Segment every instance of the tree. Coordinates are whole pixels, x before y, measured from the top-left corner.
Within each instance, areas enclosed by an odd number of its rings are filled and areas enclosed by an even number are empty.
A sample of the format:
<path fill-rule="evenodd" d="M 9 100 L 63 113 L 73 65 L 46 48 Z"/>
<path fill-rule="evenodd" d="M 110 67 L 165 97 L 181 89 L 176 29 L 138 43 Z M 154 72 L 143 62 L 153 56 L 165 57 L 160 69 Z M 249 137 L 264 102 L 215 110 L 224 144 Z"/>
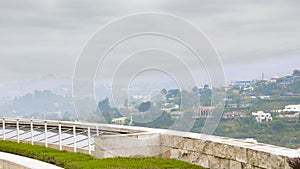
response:
<path fill-rule="evenodd" d="M 290 86 L 291 91 L 295 93 L 300 93 L 300 79 L 296 79 Z"/>
<path fill-rule="evenodd" d="M 127 98 L 126 98 L 123 105 L 127 110 L 128 108 L 128 103 L 129 105 L 128 100 Z"/>
<path fill-rule="evenodd" d="M 272 124 L 272 130 L 276 132 L 280 132 L 284 130 L 286 126 L 286 125 L 283 121 L 275 120 L 277 121 L 273 121 Z"/>
<path fill-rule="evenodd" d="M 207 90 L 205 90 L 200 96 L 200 104 L 204 106 L 210 106 L 211 104 L 212 91 L 209 89 Z"/>
<path fill-rule="evenodd" d="M 300 76 L 300 70 L 294 69 L 296 70 L 294 70 L 292 75 L 295 76 Z"/>
<path fill-rule="evenodd" d="M 145 102 L 144 102 L 139 106 L 138 110 L 141 112 L 145 112 L 151 108 L 151 102 L 149 101 Z"/>
<path fill-rule="evenodd" d="M 167 98 L 177 98 L 181 96 L 180 90 L 178 89 L 171 89 L 168 91 Z"/>
<path fill-rule="evenodd" d="M 98 104 L 98 110 L 101 112 L 109 112 L 111 109 L 109 102 L 109 100 L 107 96 L 105 99 L 101 100 Z"/>
<path fill-rule="evenodd" d="M 158 128 L 168 128 L 173 124 L 174 120 L 171 116 L 171 115 L 167 113 L 165 112 L 166 111 L 162 112 L 160 116 L 154 120 L 148 123 L 135 122 L 134 124 L 137 126 L 145 127 Z"/>
<path fill-rule="evenodd" d="M 122 116 L 117 108 L 113 107 L 111 107 L 109 103 L 109 99 L 106 97 L 98 103 L 98 112 L 96 114 L 97 117 L 92 117 L 98 119 L 100 119 L 96 121 L 102 123 L 111 123 L 112 118 L 117 118 L 122 117 Z M 123 114 L 125 112 L 124 110 Z M 95 120 L 94 118 L 93 120 Z"/>
<path fill-rule="evenodd" d="M 168 92 L 167 91 L 165 88 L 161 90 L 161 94 L 164 96 L 166 96 Z"/>
<path fill-rule="evenodd" d="M 199 88 L 196 86 L 195 85 L 192 89 L 192 92 L 198 94 L 199 92 Z"/>

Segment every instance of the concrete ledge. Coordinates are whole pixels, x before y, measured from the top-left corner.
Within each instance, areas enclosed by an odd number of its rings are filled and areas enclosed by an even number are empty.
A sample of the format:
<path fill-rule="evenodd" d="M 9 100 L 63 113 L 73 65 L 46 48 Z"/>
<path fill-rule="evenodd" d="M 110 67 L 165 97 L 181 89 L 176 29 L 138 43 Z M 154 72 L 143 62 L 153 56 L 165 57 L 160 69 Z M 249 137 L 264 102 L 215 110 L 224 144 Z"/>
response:
<path fill-rule="evenodd" d="M 201 134 L 176 131 L 159 129 L 144 128 L 140 127 L 134 128 L 133 132 L 129 131 L 134 127 L 120 126 L 129 133 L 135 133 L 133 134 L 110 135 L 95 137 L 95 151 L 96 157 L 101 158 L 121 156 L 125 157 L 138 155 L 149 156 L 159 156 L 165 158 L 175 159 L 185 161 L 203 166 L 208 168 L 217 169 L 221 168 L 224 169 L 230 168 L 239 169 L 290 169 L 286 159 L 289 158 L 300 157 L 300 151 L 261 143 L 252 143 L 245 140 L 235 139 Z M 136 133 L 137 130 L 145 132 Z M 114 128 L 118 128 L 115 125 Z"/>
<path fill-rule="evenodd" d="M 0 152 L 0 169 L 62 169 L 61 167 L 57 167 L 57 166 L 40 161 L 33 159 L 21 156 L 8 153 Z"/>

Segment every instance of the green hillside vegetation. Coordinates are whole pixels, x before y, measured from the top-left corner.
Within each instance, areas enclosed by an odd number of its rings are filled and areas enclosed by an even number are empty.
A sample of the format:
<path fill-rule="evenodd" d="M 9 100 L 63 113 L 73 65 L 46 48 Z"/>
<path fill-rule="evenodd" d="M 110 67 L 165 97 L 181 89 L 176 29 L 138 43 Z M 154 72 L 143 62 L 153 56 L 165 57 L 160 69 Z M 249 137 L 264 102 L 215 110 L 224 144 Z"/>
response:
<path fill-rule="evenodd" d="M 203 169 L 202 167 L 185 162 L 175 160 L 158 158 L 142 157 L 123 158 L 119 157 L 115 158 L 97 159 L 89 155 L 80 153 L 73 153 L 65 151 L 60 151 L 55 149 L 47 148 L 42 146 L 26 144 L 7 141 L 0 141 L 0 151 L 19 155 L 24 156 L 42 161 L 56 165 L 62 167 L 66 169 L 86 169 L 109 168 L 120 168 L 118 169 L 127 168 L 186 168 Z"/>

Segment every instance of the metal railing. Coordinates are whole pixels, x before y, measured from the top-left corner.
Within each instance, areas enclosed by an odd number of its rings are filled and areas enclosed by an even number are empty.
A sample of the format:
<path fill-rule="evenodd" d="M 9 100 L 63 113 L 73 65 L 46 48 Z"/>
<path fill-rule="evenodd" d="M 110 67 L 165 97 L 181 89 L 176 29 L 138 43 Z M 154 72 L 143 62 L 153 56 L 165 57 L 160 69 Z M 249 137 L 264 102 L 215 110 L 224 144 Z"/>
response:
<path fill-rule="evenodd" d="M 78 151 L 90 154 L 94 151 L 94 136 L 104 135 L 119 134 L 118 132 L 105 130 L 99 130 L 99 124 L 62 121 L 47 120 L 31 119 L 9 118 L 2 118 L 2 130 L 0 129 L 0 137 L 4 140 L 9 140 L 19 142 L 17 143 L 24 142 L 31 143 L 32 145 L 36 144 L 43 145 L 48 148 L 50 144 L 51 146 L 61 150 L 65 149 L 69 151 L 78 152 Z"/>

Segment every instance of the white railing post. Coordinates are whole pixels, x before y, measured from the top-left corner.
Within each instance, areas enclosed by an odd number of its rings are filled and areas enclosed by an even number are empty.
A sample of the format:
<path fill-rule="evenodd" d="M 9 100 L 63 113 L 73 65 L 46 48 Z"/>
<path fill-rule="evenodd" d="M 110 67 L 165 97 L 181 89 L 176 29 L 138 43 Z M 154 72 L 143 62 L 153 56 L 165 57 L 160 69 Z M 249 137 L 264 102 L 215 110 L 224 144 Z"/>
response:
<path fill-rule="evenodd" d="M 48 147 L 48 142 L 47 129 L 47 121 L 44 121 L 45 135 L 45 147 Z"/>
<path fill-rule="evenodd" d="M 78 151 L 77 150 L 76 139 L 76 127 L 77 126 L 73 125 L 73 144 L 74 152 Z"/>
<path fill-rule="evenodd" d="M 30 123 L 31 135 L 31 144 L 34 145 L 33 136 L 34 135 L 33 130 L 33 121 L 32 118 Z"/>
<path fill-rule="evenodd" d="M 5 118 L 1 119 L 4 121 L 2 121 L 3 129 L 3 140 L 7 139 L 5 137 L 6 130 L 5 132 Z"/>
<path fill-rule="evenodd" d="M 62 144 L 61 131 L 61 123 L 59 123 L 59 150 L 62 150 Z"/>
<path fill-rule="evenodd" d="M 90 127 L 88 127 L 88 151 L 90 155 L 91 153 L 91 140 Z"/>
<path fill-rule="evenodd" d="M 17 117 L 16 126 L 16 130 L 17 142 L 19 143 L 20 142 L 19 133 L 19 120 Z"/>
<path fill-rule="evenodd" d="M 96 127 L 96 136 L 99 136 L 99 128 L 97 124 Z"/>

